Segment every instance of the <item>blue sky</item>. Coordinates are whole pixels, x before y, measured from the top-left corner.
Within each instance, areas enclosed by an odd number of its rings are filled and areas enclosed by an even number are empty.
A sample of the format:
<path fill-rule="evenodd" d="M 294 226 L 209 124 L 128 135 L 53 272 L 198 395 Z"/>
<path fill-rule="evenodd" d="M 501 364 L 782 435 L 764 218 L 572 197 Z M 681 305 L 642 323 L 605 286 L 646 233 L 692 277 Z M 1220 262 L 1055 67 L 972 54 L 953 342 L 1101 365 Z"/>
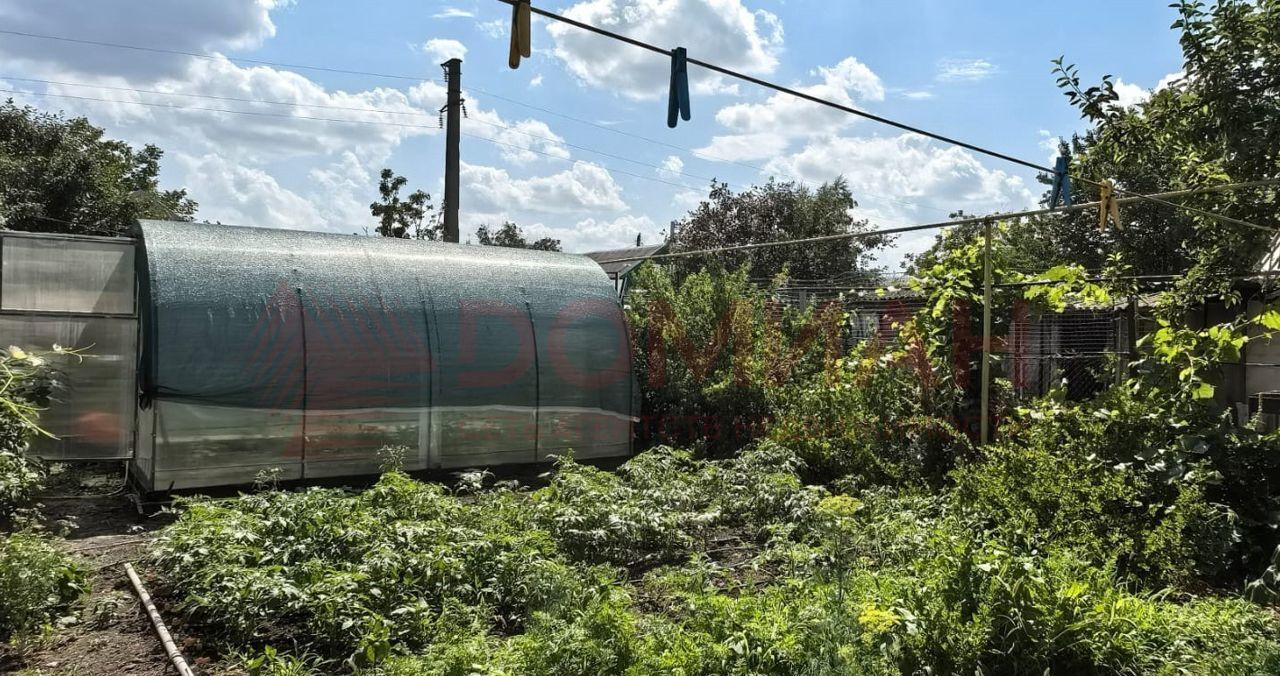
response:
<path fill-rule="evenodd" d="M 201 204 L 200 216 L 230 223 L 354 232 L 371 226 L 368 208 L 380 168 L 390 166 L 440 201 L 444 135 L 434 128 L 443 93 L 438 62 L 462 55 L 469 118 L 464 125 L 462 218 L 464 237 L 479 224 L 515 220 L 533 235 L 559 237 L 569 251 L 625 246 L 640 232 L 650 242 L 703 195 L 711 176 L 740 189 L 773 177 L 816 184 L 844 174 L 861 206 L 854 213 L 885 227 L 940 219 L 957 208 L 974 214 L 1030 206 L 1042 191 L 1029 171 L 705 73 L 694 67 L 693 119 L 672 131 L 665 126 L 667 64 L 663 58 L 534 17 L 533 56 L 514 72 L 506 66 L 510 8 L 494 0 L 353 2 L 302 0 L 152 1 L 0 0 L 0 22 L 11 30 L 215 54 L 207 60 L 0 35 L 3 88 L 28 92 L 17 99 L 88 116 L 117 137 L 166 149 L 165 184 L 184 185 Z M 1020 157 L 1048 163 L 1053 139 L 1081 128 L 1080 119 L 1055 87 L 1049 60 L 1064 53 L 1090 82 L 1109 72 L 1120 78 L 1122 100 L 1132 103 L 1181 67 L 1172 13 L 1164 1 L 1075 2 L 1066 13 L 1047 3 L 1011 2 L 744 0 L 561 0 L 534 3 L 711 61 Z M 419 81 L 255 65 L 238 58 L 422 77 Z M 900 240 L 885 262 L 926 245 L 928 235 Z M 270 113 L 255 116 L 192 108 Z"/>

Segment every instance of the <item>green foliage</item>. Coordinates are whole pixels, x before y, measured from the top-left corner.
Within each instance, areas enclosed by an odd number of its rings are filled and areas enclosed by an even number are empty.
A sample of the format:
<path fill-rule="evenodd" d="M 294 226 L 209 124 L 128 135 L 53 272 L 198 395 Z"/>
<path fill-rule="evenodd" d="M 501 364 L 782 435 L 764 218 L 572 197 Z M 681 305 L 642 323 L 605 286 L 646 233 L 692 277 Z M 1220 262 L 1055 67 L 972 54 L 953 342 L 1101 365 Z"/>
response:
<path fill-rule="evenodd" d="M 707 539 L 716 531 L 731 527 L 745 528 L 750 534 L 763 534 L 771 525 L 796 519 L 810 510 L 817 495 L 803 487 L 798 473 L 802 465 L 791 451 L 766 441 L 744 451 L 738 458 L 718 461 L 696 461 L 689 452 L 663 447 L 653 449 L 628 462 L 615 474 L 562 459 L 549 486 L 532 494 L 535 517 L 569 555 L 577 560 L 640 567 L 686 559 L 691 552 L 705 549 Z"/>
<path fill-rule="evenodd" d="M 817 479 L 856 476 L 865 484 L 900 484 L 923 483 L 940 486 L 957 458 L 963 456 L 969 447 L 968 440 L 950 423 L 940 417 L 954 407 L 921 341 L 910 327 L 903 333 L 906 347 L 880 353 L 874 345 L 864 345 L 823 376 L 810 378 L 785 388 L 779 396 L 779 415 L 770 432 L 770 439 L 795 450 Z"/>
<path fill-rule="evenodd" d="M 529 249 L 547 251 L 562 251 L 560 240 L 548 237 L 541 238 L 530 242 L 525 236 L 521 228 L 513 222 L 505 221 L 498 229 L 491 228 L 487 225 L 480 225 L 476 232 L 477 243 L 481 245 Z"/>
<path fill-rule="evenodd" d="M 1219 573 L 1235 541 L 1234 514 L 1205 500 L 1204 462 L 1177 447 L 1180 438 L 1162 412 L 1118 387 L 1094 402 L 1069 407 L 1050 400 L 1023 412 L 1001 441 L 981 449 L 978 459 L 955 471 L 957 499 L 1026 550 L 1067 547 L 1104 567 L 1115 566 L 1121 573 L 1155 587 Z"/>
<path fill-rule="evenodd" d="M 347 659 L 354 664 L 375 664 L 390 655 L 391 646 L 422 647 L 458 625 L 508 629 L 522 625 L 533 610 L 570 602 L 581 596 L 589 582 L 571 574 L 547 533 L 535 528 L 518 495 L 499 490 L 467 503 L 397 472 L 390 472 L 374 487 L 355 496 L 335 489 L 312 489 L 294 493 L 266 492 L 223 502 L 197 500 L 184 503 L 182 517 L 155 542 L 153 559 L 186 596 L 182 606 L 193 618 L 217 630 L 233 646 L 283 636 L 298 637 L 298 644 L 330 659 Z"/>
<path fill-rule="evenodd" d="M 670 243 L 674 249 L 699 249 L 871 231 L 867 220 L 855 221 L 849 214 L 856 204 L 846 179 L 838 178 L 814 189 L 794 182 L 779 182 L 772 179 L 764 185 L 734 194 L 726 184 L 713 181 L 708 197 L 683 218 L 672 224 Z M 726 269 L 746 268 L 751 278 L 770 279 L 782 273 L 801 279 L 855 278 L 872 279 L 876 276 L 871 266 L 874 252 L 892 241 L 887 236 L 874 236 L 817 243 L 806 246 L 777 247 L 725 253 L 718 257 L 719 264 Z M 679 279 L 698 271 L 703 262 L 693 259 L 673 261 Z"/>
<path fill-rule="evenodd" d="M 703 270 L 676 282 L 669 269 L 646 264 L 632 273 L 626 312 L 633 335 L 635 367 L 642 385 L 642 436 L 651 441 L 687 446 L 699 444 L 712 453 L 730 452 L 761 435 L 777 409 L 774 394 L 784 382 L 808 378 L 833 364 L 843 349 L 840 330 L 843 312 L 834 307 L 798 311 L 773 301 L 769 291 L 752 283 L 745 268 L 726 274 Z"/>
<path fill-rule="evenodd" d="M 33 632 L 54 621 L 88 590 L 86 572 L 47 538 L 34 533 L 0 534 L 0 598 L 5 599 L 0 605 L 0 641 L 6 641 L 15 634 Z"/>
<path fill-rule="evenodd" d="M 400 192 L 407 183 L 407 179 L 387 167 L 381 171 L 379 185 L 379 201 L 370 204 L 370 214 L 378 219 L 377 234 L 384 237 L 424 240 L 437 240 L 441 234 L 441 228 L 434 214 L 430 215 L 432 210 L 430 195 L 422 190 L 415 190 L 405 198 L 401 199 Z"/>
<path fill-rule="evenodd" d="M 11 99 L 0 106 L 0 221 L 5 227 L 17 230 L 99 235 L 126 234 L 138 218 L 191 220 L 198 205 L 186 196 L 186 190 L 162 190 L 157 186 L 162 150 L 150 144 L 138 151 L 122 141 L 105 139 L 103 130 L 82 117 L 68 119 L 59 114 L 41 112 L 29 107 L 17 107 Z"/>
<path fill-rule="evenodd" d="M 1277 67 L 1280 63 L 1276 26 L 1280 24 L 1280 6 L 1271 1 L 1223 0 L 1208 4 L 1194 0 L 1182 0 L 1174 5 L 1179 17 L 1173 24 L 1183 51 L 1184 74 L 1132 107 L 1120 107 L 1111 75 L 1095 86 L 1082 86 L 1076 67 L 1055 60 L 1059 88 L 1094 127 L 1070 143 L 1073 174 L 1094 180 L 1113 178 L 1123 188 L 1143 194 L 1274 178 L 1280 175 L 1280 163 L 1273 149 L 1280 146 L 1280 103 L 1275 95 Z M 1192 273 L 1179 284 L 1189 293 L 1188 298 L 1213 290 L 1226 290 L 1225 278 L 1254 267 L 1267 242 L 1267 234 L 1246 228 L 1226 227 L 1210 219 L 1153 204 L 1137 203 L 1122 206 L 1123 229 L 1098 230 L 1096 212 L 1063 215 L 1043 224 L 1045 239 L 1058 249 L 1056 260 L 1069 260 L 1090 268 L 1101 267 L 1100 252 L 1117 251 L 1138 274 Z M 1275 211 L 1276 189 L 1272 187 L 1228 193 L 1203 194 L 1178 201 L 1193 207 L 1257 223 L 1268 223 Z M 1096 189 L 1080 185 L 1078 201 L 1096 200 Z"/>

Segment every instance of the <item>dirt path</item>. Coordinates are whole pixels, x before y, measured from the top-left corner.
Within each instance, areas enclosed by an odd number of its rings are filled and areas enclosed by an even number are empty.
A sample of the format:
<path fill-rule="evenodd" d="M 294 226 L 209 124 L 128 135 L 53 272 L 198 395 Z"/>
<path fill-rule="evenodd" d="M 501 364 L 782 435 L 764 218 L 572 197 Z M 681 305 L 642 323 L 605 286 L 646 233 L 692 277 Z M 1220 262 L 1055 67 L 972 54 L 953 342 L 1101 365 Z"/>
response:
<path fill-rule="evenodd" d="M 124 494 L 106 497 L 83 496 L 72 499 L 44 499 L 45 512 L 51 525 L 63 520 L 77 524 L 62 544 L 66 550 L 76 555 L 90 572 L 91 591 L 76 610 L 72 621 L 46 638 L 18 647 L 0 646 L 0 674 L 19 673 L 32 676 L 158 676 L 176 673 L 169 661 L 123 570 L 122 563 L 140 561 L 150 531 L 163 525 L 164 519 L 139 516 L 132 502 Z M 165 616 L 166 622 L 181 645 L 185 638 L 176 622 L 180 618 Z M 143 566 L 140 570 L 145 582 L 148 573 Z"/>

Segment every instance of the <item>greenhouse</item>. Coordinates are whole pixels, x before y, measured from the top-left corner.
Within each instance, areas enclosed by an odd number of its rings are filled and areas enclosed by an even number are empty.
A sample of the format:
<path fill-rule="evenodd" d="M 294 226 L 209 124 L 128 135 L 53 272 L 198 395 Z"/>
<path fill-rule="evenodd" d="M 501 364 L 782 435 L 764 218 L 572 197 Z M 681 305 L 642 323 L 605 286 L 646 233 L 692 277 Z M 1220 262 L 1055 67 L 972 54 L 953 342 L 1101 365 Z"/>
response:
<path fill-rule="evenodd" d="M 162 490 L 248 482 L 264 471 L 282 480 L 374 473 L 384 461 L 380 449 L 398 446 L 405 469 L 422 469 L 537 462 L 571 451 L 578 459 L 629 454 L 635 387 L 628 334 L 614 288 L 597 264 L 585 257 L 547 252 L 204 224 L 146 221 L 139 225 L 137 261 L 140 317 L 139 404 L 134 467 L 144 488 Z"/>

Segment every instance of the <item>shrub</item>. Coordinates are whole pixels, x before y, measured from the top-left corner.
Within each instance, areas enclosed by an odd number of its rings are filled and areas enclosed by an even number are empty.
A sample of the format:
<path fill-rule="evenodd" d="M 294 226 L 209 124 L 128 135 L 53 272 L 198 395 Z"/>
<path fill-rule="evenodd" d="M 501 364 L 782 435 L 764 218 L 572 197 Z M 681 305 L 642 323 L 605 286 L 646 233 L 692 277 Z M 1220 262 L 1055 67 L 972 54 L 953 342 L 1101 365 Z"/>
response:
<path fill-rule="evenodd" d="M 32 533 L 0 534 L 0 598 L 5 599 L 0 605 L 0 642 L 16 634 L 35 631 L 55 620 L 87 591 L 87 576 L 82 568 L 53 544 L 48 538 Z"/>
<path fill-rule="evenodd" d="M 1238 540 L 1233 511 L 1206 499 L 1211 466 L 1201 452 L 1181 452 L 1187 429 L 1169 429 L 1167 412 L 1138 401 L 1122 388 L 1115 388 L 1094 401 L 1070 406 L 1051 399 L 1023 411 L 1002 433 L 1001 441 L 981 449 L 978 459 L 954 471 L 957 503 L 973 510 L 986 523 L 1030 550 L 1069 546 L 1103 566 L 1114 562 L 1120 574 L 1153 587 L 1184 583 L 1195 577 L 1212 577 L 1224 569 Z"/>

